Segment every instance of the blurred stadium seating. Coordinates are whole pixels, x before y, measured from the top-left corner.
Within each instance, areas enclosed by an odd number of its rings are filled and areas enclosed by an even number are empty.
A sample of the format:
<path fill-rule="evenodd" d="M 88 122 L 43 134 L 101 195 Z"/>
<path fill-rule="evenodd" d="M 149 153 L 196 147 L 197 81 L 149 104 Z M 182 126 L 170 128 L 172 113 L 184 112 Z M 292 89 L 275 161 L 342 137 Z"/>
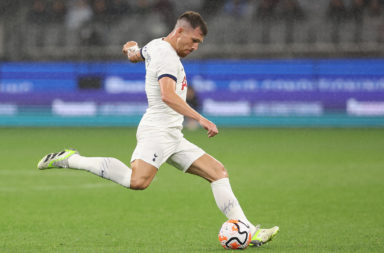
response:
<path fill-rule="evenodd" d="M 207 21 L 209 28 L 209 33 L 199 53 L 191 56 L 197 58 L 308 57 L 383 56 L 384 48 L 384 0 L 208 0 L 85 0 L 2 0 L 0 4 L 0 59 L 16 61 L 25 60 L 86 60 L 121 59 L 121 45 L 128 40 L 135 40 L 142 44 L 153 38 L 165 35 L 173 28 L 175 18 L 185 10 L 193 10 L 201 12 Z"/>

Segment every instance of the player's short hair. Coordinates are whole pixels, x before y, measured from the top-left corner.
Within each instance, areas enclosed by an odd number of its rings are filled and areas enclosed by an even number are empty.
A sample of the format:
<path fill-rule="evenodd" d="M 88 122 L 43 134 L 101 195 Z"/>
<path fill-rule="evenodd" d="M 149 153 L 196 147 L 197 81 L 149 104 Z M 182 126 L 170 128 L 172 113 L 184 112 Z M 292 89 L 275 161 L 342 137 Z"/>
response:
<path fill-rule="evenodd" d="M 181 14 L 177 20 L 184 20 L 188 22 L 191 26 L 194 30 L 195 29 L 198 27 L 199 27 L 205 37 L 207 35 L 208 31 L 206 22 L 204 21 L 202 17 L 198 12 L 192 11 L 186 11 L 188 12 L 184 12 L 182 15 Z"/>

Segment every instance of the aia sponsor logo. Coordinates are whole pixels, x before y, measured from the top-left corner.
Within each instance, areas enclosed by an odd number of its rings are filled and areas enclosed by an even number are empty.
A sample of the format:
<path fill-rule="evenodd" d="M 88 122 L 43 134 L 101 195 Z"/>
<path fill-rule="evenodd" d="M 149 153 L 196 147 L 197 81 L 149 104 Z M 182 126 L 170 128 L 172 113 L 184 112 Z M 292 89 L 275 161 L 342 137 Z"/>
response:
<path fill-rule="evenodd" d="M 187 87 L 187 80 L 185 75 L 184 78 L 182 82 L 182 86 L 181 90 L 184 90 L 185 87 Z"/>

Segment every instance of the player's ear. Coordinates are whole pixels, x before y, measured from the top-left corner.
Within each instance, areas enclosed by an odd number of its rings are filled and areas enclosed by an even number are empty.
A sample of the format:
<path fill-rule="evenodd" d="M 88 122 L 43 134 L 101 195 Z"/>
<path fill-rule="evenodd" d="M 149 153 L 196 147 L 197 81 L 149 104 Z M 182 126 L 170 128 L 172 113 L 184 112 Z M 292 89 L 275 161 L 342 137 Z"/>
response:
<path fill-rule="evenodd" d="M 176 30 L 176 34 L 179 35 L 180 35 L 184 32 L 184 28 L 182 27 L 178 27 Z"/>

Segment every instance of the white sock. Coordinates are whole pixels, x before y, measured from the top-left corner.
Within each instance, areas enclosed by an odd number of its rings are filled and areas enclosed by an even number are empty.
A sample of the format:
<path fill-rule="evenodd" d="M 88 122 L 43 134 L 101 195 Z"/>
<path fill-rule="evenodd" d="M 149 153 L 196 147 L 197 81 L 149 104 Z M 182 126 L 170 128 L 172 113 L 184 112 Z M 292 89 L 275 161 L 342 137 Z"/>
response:
<path fill-rule="evenodd" d="M 240 205 L 231 188 L 228 178 L 223 178 L 218 180 L 211 183 L 211 187 L 217 205 L 224 215 L 229 219 L 237 219 L 242 221 L 250 225 L 252 236 L 256 232 L 256 228 L 253 224 L 249 222 L 244 213 Z"/>
<path fill-rule="evenodd" d="M 85 157 L 75 154 L 68 159 L 69 167 L 75 169 L 85 170 L 104 178 L 108 179 L 128 188 L 130 187 L 130 182 L 131 178 L 132 170 L 118 159 L 109 157 L 108 158 L 104 157 Z"/>

